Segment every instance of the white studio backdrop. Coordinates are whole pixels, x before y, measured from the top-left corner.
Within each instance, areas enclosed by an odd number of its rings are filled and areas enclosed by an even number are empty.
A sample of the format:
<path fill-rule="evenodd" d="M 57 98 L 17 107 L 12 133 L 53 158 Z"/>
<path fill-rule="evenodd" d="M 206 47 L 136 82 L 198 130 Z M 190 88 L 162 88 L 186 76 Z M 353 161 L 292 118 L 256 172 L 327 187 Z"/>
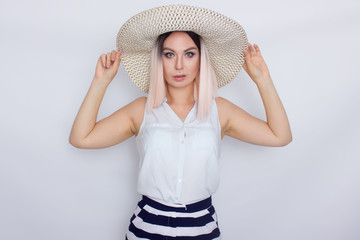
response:
<path fill-rule="evenodd" d="M 143 0 L 121 1 L 44 1 L 2 1 L 0 12 L 1 51 L 0 70 L 0 240 L 76 240 L 123 239 L 130 218 L 140 196 L 135 190 L 137 177 L 138 157 L 134 137 L 114 147 L 97 150 L 80 150 L 67 143 L 72 123 L 91 82 L 98 57 L 103 53 L 115 49 L 116 35 L 121 26 L 127 19 L 143 10 L 167 4 L 190 4 L 215 10 L 238 21 L 246 31 L 250 42 L 259 45 L 288 114 L 293 132 L 293 142 L 286 147 L 276 148 L 255 146 L 225 137 L 222 143 L 221 170 L 221 185 L 213 199 L 218 215 L 223 239 L 260 240 L 360 240 L 360 186 L 359 139 L 360 105 L 358 68 L 360 48 L 360 5 L 358 1 L 310 1 L 261 0 L 255 1 L 147 1 Z M 259 118 L 265 119 L 265 114 L 255 85 L 243 70 L 232 82 L 219 90 L 219 95 L 228 99 Z M 145 95 L 133 85 L 121 65 L 118 74 L 109 87 L 99 112 L 100 120 L 141 95 Z"/>

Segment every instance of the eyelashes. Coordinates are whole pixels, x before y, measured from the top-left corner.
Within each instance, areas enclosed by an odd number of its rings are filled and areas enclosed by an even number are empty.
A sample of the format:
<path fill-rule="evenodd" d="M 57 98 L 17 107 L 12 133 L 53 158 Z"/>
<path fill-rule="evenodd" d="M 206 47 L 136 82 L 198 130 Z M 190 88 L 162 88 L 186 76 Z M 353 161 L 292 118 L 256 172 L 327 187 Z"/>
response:
<path fill-rule="evenodd" d="M 164 53 L 163 55 L 167 58 L 171 58 L 175 57 L 175 54 L 172 52 L 164 52 Z M 189 51 L 191 52 L 186 52 L 184 55 L 187 57 L 191 58 L 196 55 L 196 53 Z"/>
<path fill-rule="evenodd" d="M 167 58 L 171 58 L 175 56 L 174 53 L 170 52 L 164 52 L 164 56 Z"/>
<path fill-rule="evenodd" d="M 190 57 L 192 57 L 196 54 L 193 52 L 187 52 L 186 51 L 185 56 Z"/>

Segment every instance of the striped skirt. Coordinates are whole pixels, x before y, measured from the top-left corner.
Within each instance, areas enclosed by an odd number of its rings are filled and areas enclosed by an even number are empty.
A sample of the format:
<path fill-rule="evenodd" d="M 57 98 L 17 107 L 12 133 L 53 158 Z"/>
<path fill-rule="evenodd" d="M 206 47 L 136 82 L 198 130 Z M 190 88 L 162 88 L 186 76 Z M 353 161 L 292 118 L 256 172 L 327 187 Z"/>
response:
<path fill-rule="evenodd" d="M 126 234 L 126 240 L 148 239 L 151 240 L 169 240 L 173 239 L 180 240 L 221 240 L 220 233 L 218 226 L 217 216 L 210 197 L 201 201 L 180 207 L 174 207 L 162 204 L 147 197 L 143 196 L 130 220 L 130 225 Z"/>

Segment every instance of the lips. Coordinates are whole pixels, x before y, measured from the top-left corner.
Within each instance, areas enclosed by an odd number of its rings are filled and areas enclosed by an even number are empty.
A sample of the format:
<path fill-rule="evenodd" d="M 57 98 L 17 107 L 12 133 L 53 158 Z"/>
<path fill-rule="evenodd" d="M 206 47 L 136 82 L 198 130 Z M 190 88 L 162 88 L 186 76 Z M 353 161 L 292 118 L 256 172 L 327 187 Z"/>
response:
<path fill-rule="evenodd" d="M 186 75 L 175 75 L 174 78 L 176 81 L 182 81 L 184 79 Z"/>

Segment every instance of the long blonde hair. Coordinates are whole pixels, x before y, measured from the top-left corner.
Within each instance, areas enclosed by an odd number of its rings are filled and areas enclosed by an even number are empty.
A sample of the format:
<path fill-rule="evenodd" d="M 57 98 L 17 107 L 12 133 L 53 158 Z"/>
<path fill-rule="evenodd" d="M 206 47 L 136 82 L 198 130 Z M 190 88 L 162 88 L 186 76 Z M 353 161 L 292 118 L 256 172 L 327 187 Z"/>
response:
<path fill-rule="evenodd" d="M 200 119 L 206 116 L 210 111 L 211 105 L 214 98 L 217 97 L 217 82 L 216 75 L 211 63 L 210 55 L 202 38 L 194 32 L 186 32 L 193 40 L 195 44 L 199 47 L 200 57 L 200 71 L 199 78 L 197 78 L 194 87 L 194 100 L 196 100 L 198 105 L 197 114 L 197 118 Z M 147 100 L 147 112 L 150 113 L 153 108 L 160 106 L 166 96 L 167 89 L 163 73 L 162 56 L 162 50 L 164 41 L 172 32 L 168 32 L 159 36 L 157 41 L 152 51 L 151 56 L 150 81 L 149 93 Z"/>

